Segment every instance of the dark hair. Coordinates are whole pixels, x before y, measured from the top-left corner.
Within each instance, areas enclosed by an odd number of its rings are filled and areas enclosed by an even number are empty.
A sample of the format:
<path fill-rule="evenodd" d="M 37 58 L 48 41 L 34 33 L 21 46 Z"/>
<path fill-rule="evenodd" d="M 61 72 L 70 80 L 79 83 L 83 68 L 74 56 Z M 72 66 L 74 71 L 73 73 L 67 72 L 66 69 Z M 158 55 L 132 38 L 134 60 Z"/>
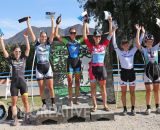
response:
<path fill-rule="evenodd" d="M 72 31 L 70 30 L 74 30 L 77 31 L 75 27 L 71 27 L 69 30 L 70 33 Z"/>
<path fill-rule="evenodd" d="M 129 44 L 128 40 L 122 40 L 121 45 Z"/>
<path fill-rule="evenodd" d="M 13 46 L 12 50 L 13 52 L 16 48 L 20 48 L 21 50 L 21 47 L 17 44 Z"/>
<path fill-rule="evenodd" d="M 40 35 L 41 37 L 42 33 L 44 33 L 48 36 L 46 31 L 40 31 Z"/>

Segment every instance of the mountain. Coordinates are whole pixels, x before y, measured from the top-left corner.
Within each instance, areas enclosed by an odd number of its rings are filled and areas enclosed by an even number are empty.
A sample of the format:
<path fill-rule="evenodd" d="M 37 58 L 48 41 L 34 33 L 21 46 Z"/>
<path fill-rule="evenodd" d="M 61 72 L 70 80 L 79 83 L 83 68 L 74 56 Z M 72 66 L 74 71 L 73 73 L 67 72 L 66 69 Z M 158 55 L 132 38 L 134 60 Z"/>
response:
<path fill-rule="evenodd" d="M 25 43 L 24 39 L 23 34 L 26 29 L 23 30 L 12 37 L 8 39 L 5 40 L 5 43 L 10 44 L 14 44 L 18 43 L 22 44 Z M 77 35 L 82 35 L 82 30 L 83 26 L 80 24 L 76 24 L 76 25 L 68 27 L 64 29 L 61 29 L 60 27 L 59 32 L 61 36 L 68 36 L 69 34 L 69 30 L 71 27 L 75 27 L 77 31 Z M 40 31 L 44 31 L 48 33 L 46 34 L 50 34 L 51 30 L 51 27 L 40 27 L 40 28 L 32 26 L 33 31 L 38 39 L 39 37 Z M 90 28 L 90 34 L 93 34 L 94 29 L 92 28 Z M 31 41 L 30 37 L 29 35 L 29 40 Z"/>

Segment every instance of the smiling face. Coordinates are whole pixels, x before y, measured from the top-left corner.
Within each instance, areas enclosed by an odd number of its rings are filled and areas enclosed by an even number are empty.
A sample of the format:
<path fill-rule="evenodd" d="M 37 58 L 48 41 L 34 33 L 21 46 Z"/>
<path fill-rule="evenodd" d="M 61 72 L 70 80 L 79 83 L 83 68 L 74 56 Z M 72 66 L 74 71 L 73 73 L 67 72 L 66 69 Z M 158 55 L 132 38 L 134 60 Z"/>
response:
<path fill-rule="evenodd" d="M 101 36 L 93 36 L 93 38 L 96 46 L 97 45 L 99 44 L 101 40 Z"/>
<path fill-rule="evenodd" d="M 69 30 L 71 40 L 75 40 L 76 36 L 76 29 L 75 28 L 71 28 L 70 31 Z"/>
<path fill-rule="evenodd" d="M 13 54 L 16 60 L 18 60 L 20 58 L 21 54 L 21 49 L 18 47 L 16 47 L 13 52 Z"/>
<path fill-rule="evenodd" d="M 128 41 L 122 41 L 121 46 L 121 47 L 124 51 L 128 51 L 130 46 L 129 45 Z"/>
<path fill-rule="evenodd" d="M 151 48 L 153 45 L 154 40 L 153 40 L 147 39 L 149 40 L 146 40 L 145 44 L 147 48 Z"/>
<path fill-rule="evenodd" d="M 47 42 L 47 36 L 46 32 L 41 32 L 40 35 L 40 43 L 44 44 L 45 43 Z"/>

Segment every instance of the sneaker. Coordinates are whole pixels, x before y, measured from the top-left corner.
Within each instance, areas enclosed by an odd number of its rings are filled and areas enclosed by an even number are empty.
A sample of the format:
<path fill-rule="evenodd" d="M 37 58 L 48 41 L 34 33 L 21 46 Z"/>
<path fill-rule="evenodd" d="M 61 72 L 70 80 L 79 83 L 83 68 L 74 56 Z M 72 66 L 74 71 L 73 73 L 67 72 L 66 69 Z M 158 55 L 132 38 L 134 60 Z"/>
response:
<path fill-rule="evenodd" d="M 131 115 L 134 116 L 136 115 L 136 112 L 133 108 L 131 111 Z"/>
<path fill-rule="evenodd" d="M 68 106 L 72 107 L 73 105 L 73 101 L 71 100 L 68 101 Z"/>
<path fill-rule="evenodd" d="M 47 105 L 45 104 L 44 103 L 40 109 L 40 111 L 45 111 L 47 109 Z"/>
<path fill-rule="evenodd" d="M 12 121 L 11 126 L 17 126 L 18 122 L 18 117 L 17 116 L 13 116 L 13 123 Z"/>
<path fill-rule="evenodd" d="M 24 123 L 27 124 L 31 124 L 30 117 L 30 113 L 26 113 L 24 119 Z"/>
<path fill-rule="evenodd" d="M 75 104 L 78 105 L 80 105 L 79 99 L 77 97 L 75 100 Z"/>
<path fill-rule="evenodd" d="M 52 111 L 54 111 L 56 107 L 56 105 L 54 104 L 52 104 L 49 109 Z"/>
<path fill-rule="evenodd" d="M 160 114 L 160 107 L 156 108 L 156 113 L 159 114 Z"/>
<path fill-rule="evenodd" d="M 122 114 L 123 116 L 127 115 L 127 110 L 123 110 Z"/>
<path fill-rule="evenodd" d="M 151 113 L 151 109 L 146 109 L 145 114 L 148 115 Z"/>

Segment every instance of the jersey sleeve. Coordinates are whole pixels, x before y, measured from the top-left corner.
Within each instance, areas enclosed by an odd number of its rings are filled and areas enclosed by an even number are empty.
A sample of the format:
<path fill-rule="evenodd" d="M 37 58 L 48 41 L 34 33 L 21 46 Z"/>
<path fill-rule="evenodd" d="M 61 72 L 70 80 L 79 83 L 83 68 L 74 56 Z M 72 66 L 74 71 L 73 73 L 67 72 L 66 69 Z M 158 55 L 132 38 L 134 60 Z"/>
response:
<path fill-rule="evenodd" d="M 66 44 L 65 45 L 69 42 L 66 38 L 62 38 L 62 43 Z"/>
<path fill-rule="evenodd" d="M 41 44 L 40 43 L 38 40 L 38 39 L 35 40 L 35 45 L 34 46 L 36 47 Z"/>
<path fill-rule="evenodd" d="M 107 39 L 106 38 L 102 44 L 105 46 L 108 46 L 112 37 L 109 35 L 108 34 Z"/>
<path fill-rule="evenodd" d="M 153 47 L 153 51 L 158 51 L 160 48 L 160 44 L 159 43 L 157 44 Z"/>
<path fill-rule="evenodd" d="M 85 40 L 81 37 L 78 41 L 78 43 L 82 44 L 84 41 Z"/>
<path fill-rule="evenodd" d="M 12 60 L 11 56 L 7 57 L 6 59 L 10 65 L 11 63 L 12 65 Z"/>
<path fill-rule="evenodd" d="M 134 47 L 130 50 L 132 54 L 135 54 L 138 49 L 136 48 L 138 47 Z"/>
<path fill-rule="evenodd" d="M 89 49 L 92 49 L 93 45 L 92 44 L 89 40 L 88 38 L 86 39 L 84 39 L 85 44 L 86 44 Z"/>

